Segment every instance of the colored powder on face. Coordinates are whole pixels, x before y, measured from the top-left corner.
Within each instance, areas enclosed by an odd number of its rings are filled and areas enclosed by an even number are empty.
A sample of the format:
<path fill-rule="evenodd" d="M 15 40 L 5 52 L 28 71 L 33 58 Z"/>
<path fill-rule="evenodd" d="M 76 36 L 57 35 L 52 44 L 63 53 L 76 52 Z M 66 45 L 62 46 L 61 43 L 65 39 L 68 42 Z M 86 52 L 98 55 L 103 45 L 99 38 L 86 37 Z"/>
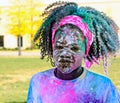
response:
<path fill-rule="evenodd" d="M 80 47 L 80 51 L 85 52 L 85 47 L 86 41 L 85 39 L 82 43 L 80 40 L 81 39 L 78 39 L 78 43 Z"/>
<path fill-rule="evenodd" d="M 55 36 L 59 36 L 61 33 L 62 32 L 58 29 L 55 35 Z"/>

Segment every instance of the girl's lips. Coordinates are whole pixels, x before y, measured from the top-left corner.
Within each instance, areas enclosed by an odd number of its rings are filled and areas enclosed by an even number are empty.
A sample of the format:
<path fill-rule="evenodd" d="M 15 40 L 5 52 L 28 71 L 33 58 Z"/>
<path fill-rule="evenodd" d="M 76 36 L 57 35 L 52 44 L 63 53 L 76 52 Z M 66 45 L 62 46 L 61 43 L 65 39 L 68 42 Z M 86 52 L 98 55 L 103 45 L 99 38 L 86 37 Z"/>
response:
<path fill-rule="evenodd" d="M 71 60 L 66 58 L 67 59 L 60 59 L 59 62 L 62 63 L 73 63 L 74 61 L 75 60 Z"/>

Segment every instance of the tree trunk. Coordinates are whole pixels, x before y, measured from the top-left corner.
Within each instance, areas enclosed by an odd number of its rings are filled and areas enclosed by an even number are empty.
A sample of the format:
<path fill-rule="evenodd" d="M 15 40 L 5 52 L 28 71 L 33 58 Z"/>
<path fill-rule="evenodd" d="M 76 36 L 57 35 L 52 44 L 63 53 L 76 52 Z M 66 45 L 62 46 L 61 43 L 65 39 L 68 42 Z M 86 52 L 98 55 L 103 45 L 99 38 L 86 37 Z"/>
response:
<path fill-rule="evenodd" d="M 32 51 L 33 47 L 33 42 L 32 38 L 33 40 L 33 35 L 31 33 L 31 39 L 30 37 L 31 40 L 30 42 L 31 44 L 30 48 Z"/>
<path fill-rule="evenodd" d="M 21 56 L 21 36 L 19 34 L 18 39 L 18 56 Z"/>

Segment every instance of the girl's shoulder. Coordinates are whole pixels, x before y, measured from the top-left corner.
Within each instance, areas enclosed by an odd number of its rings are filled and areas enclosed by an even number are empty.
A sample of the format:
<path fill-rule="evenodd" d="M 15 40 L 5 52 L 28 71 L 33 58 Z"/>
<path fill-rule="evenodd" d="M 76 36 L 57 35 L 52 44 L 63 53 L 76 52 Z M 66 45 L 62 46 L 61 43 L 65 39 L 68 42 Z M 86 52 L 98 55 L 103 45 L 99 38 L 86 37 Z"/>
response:
<path fill-rule="evenodd" d="M 31 80 L 34 81 L 42 79 L 40 78 L 45 78 L 49 77 L 53 75 L 54 69 L 50 69 L 40 72 L 37 73 L 32 76 Z"/>

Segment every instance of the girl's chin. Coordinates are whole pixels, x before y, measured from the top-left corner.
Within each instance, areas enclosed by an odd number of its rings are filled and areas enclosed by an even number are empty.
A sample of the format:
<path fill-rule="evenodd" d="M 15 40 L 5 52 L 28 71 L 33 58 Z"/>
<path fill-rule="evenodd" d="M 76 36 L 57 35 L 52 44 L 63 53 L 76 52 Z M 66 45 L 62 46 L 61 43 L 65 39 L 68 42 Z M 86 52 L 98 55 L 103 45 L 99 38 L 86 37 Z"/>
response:
<path fill-rule="evenodd" d="M 72 72 L 71 68 L 67 68 L 69 67 L 65 68 L 59 68 L 58 70 L 64 74 L 67 74 Z"/>

